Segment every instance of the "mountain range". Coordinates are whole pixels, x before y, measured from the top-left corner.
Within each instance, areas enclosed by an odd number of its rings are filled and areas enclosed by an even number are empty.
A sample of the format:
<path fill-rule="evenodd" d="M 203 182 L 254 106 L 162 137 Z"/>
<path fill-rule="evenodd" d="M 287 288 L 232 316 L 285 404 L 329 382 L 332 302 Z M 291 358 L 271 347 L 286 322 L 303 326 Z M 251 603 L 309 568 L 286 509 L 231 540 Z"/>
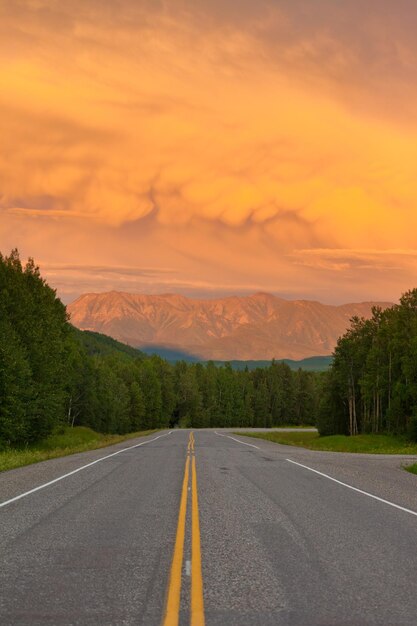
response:
<path fill-rule="evenodd" d="M 89 293 L 81 296 L 67 307 L 72 324 L 81 329 L 103 333 L 132 346 L 152 351 L 153 346 L 167 350 L 179 351 L 203 360 L 237 360 L 302 359 L 313 356 L 331 354 L 339 336 L 345 332 L 352 316 L 370 317 L 372 306 L 389 307 L 391 303 L 362 302 L 335 306 L 307 300 L 289 301 L 264 292 L 242 297 L 235 296 L 213 299 L 194 299 L 175 294 L 152 295 L 134 294 L 113 291 L 106 293 Z"/>

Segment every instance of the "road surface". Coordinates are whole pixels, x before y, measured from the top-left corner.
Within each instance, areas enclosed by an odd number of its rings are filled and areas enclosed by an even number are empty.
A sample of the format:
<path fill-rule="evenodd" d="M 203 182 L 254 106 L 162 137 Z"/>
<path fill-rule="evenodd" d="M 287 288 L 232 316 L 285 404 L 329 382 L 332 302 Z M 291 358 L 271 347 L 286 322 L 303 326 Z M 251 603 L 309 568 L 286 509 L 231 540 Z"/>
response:
<path fill-rule="evenodd" d="M 417 477 L 401 470 L 401 465 L 412 458 L 315 452 L 244 437 L 228 432 L 175 430 L 93 451 L 14 470 L 0 475 L 0 624 L 4 625 L 144 625 L 241 626 L 416 625 L 417 619 Z"/>

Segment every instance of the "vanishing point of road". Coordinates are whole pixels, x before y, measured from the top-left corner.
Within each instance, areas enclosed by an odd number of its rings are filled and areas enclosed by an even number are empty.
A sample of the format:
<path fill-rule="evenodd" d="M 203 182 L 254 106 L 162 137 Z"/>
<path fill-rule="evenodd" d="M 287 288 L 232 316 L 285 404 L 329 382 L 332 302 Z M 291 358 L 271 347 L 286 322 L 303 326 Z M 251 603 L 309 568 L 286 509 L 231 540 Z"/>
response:
<path fill-rule="evenodd" d="M 57 459 L 7 472 L 0 476 L 0 624 L 5 625 L 43 625 L 244 626 L 417 625 L 417 477 L 404 471 L 401 466 L 416 459 L 408 457 L 345 454 L 309 451 L 236 435 L 225 430 L 166 431 L 107 448 Z"/>

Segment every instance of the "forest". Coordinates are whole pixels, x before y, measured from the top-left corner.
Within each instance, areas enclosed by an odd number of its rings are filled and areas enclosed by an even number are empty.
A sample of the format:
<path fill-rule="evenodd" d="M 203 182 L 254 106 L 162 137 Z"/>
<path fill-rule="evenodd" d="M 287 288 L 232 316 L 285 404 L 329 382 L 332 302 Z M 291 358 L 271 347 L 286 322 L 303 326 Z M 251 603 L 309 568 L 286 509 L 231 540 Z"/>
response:
<path fill-rule="evenodd" d="M 148 429 L 172 427 L 265 427 L 289 424 L 314 424 L 317 419 L 324 375 L 302 370 L 293 371 L 284 363 L 272 362 L 269 366 L 252 370 L 235 371 L 229 364 L 219 367 L 213 364 L 189 363 L 182 361 L 172 364 L 158 356 L 147 356 L 139 351 L 102 335 L 75 329 L 69 322 L 65 306 L 46 282 L 32 259 L 23 264 L 16 249 L 7 256 L 0 255 L 0 448 L 25 446 L 44 438 L 63 425 L 87 426 L 101 433 L 125 433 Z"/>
<path fill-rule="evenodd" d="M 407 436 L 417 442 L 417 288 L 404 293 L 398 304 L 384 310 L 374 306 L 371 320 L 353 317 L 349 330 L 339 339 L 335 349 L 332 367 L 327 374 L 322 390 L 318 415 L 318 426 L 321 435 L 334 434 L 390 433 Z"/>

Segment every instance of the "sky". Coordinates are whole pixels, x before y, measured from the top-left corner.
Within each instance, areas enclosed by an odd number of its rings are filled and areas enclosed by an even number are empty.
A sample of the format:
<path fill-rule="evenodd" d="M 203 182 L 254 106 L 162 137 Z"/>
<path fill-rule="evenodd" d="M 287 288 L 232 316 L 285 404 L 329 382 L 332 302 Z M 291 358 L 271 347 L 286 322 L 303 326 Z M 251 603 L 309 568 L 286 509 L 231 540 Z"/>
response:
<path fill-rule="evenodd" d="M 17 246 L 23 258 L 34 257 L 48 281 L 66 303 L 85 292 L 122 291 L 149 293 L 179 293 L 198 298 L 267 291 L 290 299 L 301 298 L 337 303 L 369 300 L 396 301 L 403 291 L 417 286 L 417 3 L 413 0 L 177 0 L 0 0 L 0 250 L 4 255 Z"/>

